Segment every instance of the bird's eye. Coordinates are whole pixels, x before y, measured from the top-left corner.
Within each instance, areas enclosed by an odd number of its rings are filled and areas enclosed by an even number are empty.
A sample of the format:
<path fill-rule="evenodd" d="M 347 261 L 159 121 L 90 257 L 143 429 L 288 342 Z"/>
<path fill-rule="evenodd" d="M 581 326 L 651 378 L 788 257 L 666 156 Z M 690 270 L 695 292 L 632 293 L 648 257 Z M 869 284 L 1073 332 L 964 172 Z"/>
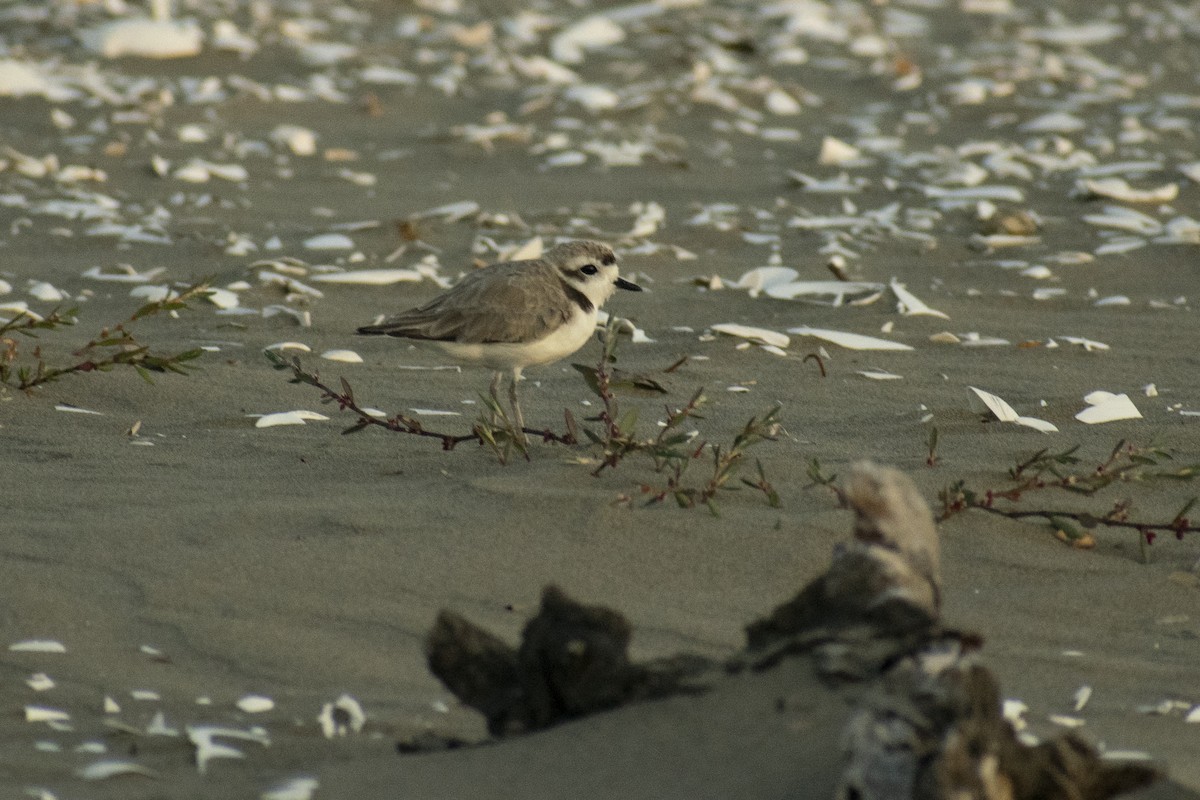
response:
<path fill-rule="evenodd" d="M 589 276 L 597 274 L 599 270 L 594 264 L 587 264 L 580 269 L 581 273 Z"/>

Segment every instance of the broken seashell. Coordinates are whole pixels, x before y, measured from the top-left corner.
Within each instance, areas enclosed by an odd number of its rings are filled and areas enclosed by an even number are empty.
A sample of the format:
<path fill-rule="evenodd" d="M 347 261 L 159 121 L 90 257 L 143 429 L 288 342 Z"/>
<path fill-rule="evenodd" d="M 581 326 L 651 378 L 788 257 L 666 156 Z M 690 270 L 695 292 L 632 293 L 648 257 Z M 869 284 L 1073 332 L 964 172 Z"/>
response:
<path fill-rule="evenodd" d="M 76 774 L 81 778 L 92 781 L 98 781 L 120 776 L 137 775 L 148 777 L 157 777 L 158 773 L 151 769 L 130 760 L 118 759 L 102 759 L 77 770 Z"/>
<path fill-rule="evenodd" d="M 410 269 L 370 269 L 352 271 L 324 273 L 311 276 L 311 281 L 316 282 L 347 284 L 372 285 L 378 286 L 394 284 L 400 282 L 419 282 L 424 278 L 420 272 Z"/>
<path fill-rule="evenodd" d="M 814 337 L 849 349 L 858 350 L 906 351 L 915 349 L 907 344 L 854 333 L 827 329 L 805 327 L 789 328 L 788 332 L 794 334 Z"/>
<path fill-rule="evenodd" d="M 77 35 L 84 46 L 105 58 L 117 58 L 125 56 L 134 56 L 146 58 L 168 58 L 193 56 L 200 53 L 204 37 L 203 33 L 197 24 L 191 21 L 174 22 L 169 20 L 154 20 L 146 18 L 129 18 L 100 25 L 94 28 L 79 31 Z"/>
<path fill-rule="evenodd" d="M 320 784 L 315 777 L 302 776 L 289 779 L 267 790 L 259 796 L 259 800 L 311 800 Z"/>
<path fill-rule="evenodd" d="M 303 410 L 287 411 L 260 415 L 248 415 L 257 417 L 255 428 L 263 428 L 286 425 L 302 425 L 309 421 L 322 421 L 330 418 L 315 412 Z"/>
<path fill-rule="evenodd" d="M 311 250 L 344 250 L 353 249 L 355 245 L 352 239 L 344 234 L 340 233 L 328 233 L 310 237 L 304 241 L 304 247 Z"/>
<path fill-rule="evenodd" d="M 969 385 L 970 392 L 974 392 L 971 405 L 976 406 L 976 399 L 995 418 L 1002 422 L 1008 422 L 1032 428 L 1045 433 L 1057 432 L 1058 428 L 1048 421 L 1019 415 L 1002 397 Z"/>
<path fill-rule="evenodd" d="M 320 355 L 321 359 L 346 363 L 363 363 L 362 357 L 357 353 L 351 350 L 343 349 L 332 349 L 324 352 Z"/>
<path fill-rule="evenodd" d="M 754 327 L 731 323 L 725 323 L 710 326 L 712 331 L 726 335 L 746 339 L 763 344 L 776 346 L 782 348 L 787 348 L 790 342 L 790 338 L 783 334 L 763 328 Z"/>
<path fill-rule="evenodd" d="M 950 315 L 930 307 L 906 289 L 904 284 L 899 284 L 894 277 L 889 285 L 898 300 L 898 309 L 901 314 L 907 316 L 918 316 L 922 315 L 933 316 L 948 320 Z"/>
<path fill-rule="evenodd" d="M 1173 201 L 1179 194 L 1179 184 L 1170 183 L 1149 189 L 1134 189 L 1124 178 L 1112 177 L 1101 179 L 1082 179 L 1077 182 L 1076 189 L 1083 197 L 1099 197 L 1134 203 L 1164 203 Z"/>
<path fill-rule="evenodd" d="M 271 133 L 269 138 L 276 143 L 286 146 L 294 154 L 300 156 L 310 156 L 314 154 L 317 148 L 316 144 L 317 136 L 315 132 L 302 126 L 283 124 L 276 127 Z"/>
<path fill-rule="evenodd" d="M 274 701 L 270 698 L 262 695 L 249 694 L 240 698 L 236 703 L 237 708 L 242 711 L 250 714 L 263 713 L 274 709 L 275 705 Z"/>
<path fill-rule="evenodd" d="M 1075 415 L 1075 419 L 1088 424 L 1099 424 L 1107 422 L 1130 419 L 1141 419 L 1142 415 L 1127 394 L 1115 394 L 1101 390 L 1097 390 L 1086 395 L 1084 400 L 1089 406 Z"/>
<path fill-rule="evenodd" d="M 241 729 L 211 725 L 188 725 L 186 729 L 187 736 L 195 748 L 195 760 L 200 774 L 206 774 L 209 761 L 219 758 L 228 758 L 241 759 L 246 755 L 235 747 L 214 741 L 218 737 L 257 742 L 265 747 L 270 745 L 269 735 L 264 728 L 256 726 L 245 730 Z"/>
<path fill-rule="evenodd" d="M 348 694 L 343 694 L 333 702 L 324 704 L 320 713 L 317 718 L 325 738 L 343 737 L 351 733 L 357 733 L 361 731 L 365 724 L 366 717 L 360 704 L 357 700 Z"/>
<path fill-rule="evenodd" d="M 821 149 L 818 158 L 818 163 L 825 166 L 843 166 L 855 163 L 862 159 L 862 151 L 845 142 L 830 136 L 825 136 L 822 141 Z"/>

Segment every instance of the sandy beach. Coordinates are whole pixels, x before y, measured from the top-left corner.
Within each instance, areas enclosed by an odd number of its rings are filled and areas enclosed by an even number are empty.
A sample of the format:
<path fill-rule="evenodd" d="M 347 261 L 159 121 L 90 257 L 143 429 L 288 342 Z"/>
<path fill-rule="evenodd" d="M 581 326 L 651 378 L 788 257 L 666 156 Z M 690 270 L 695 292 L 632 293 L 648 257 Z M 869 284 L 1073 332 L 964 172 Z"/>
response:
<path fill-rule="evenodd" d="M 638 660 L 685 652 L 725 660 L 745 645 L 744 628 L 822 572 L 853 522 L 807 473 L 813 459 L 830 475 L 865 457 L 904 470 L 936 512 L 946 485 L 1003 488 L 1009 467 L 1039 450 L 1078 447 L 1081 471 L 1104 461 L 1119 440 L 1170 447 L 1177 466 L 1200 462 L 1200 360 L 1194 343 L 1199 182 L 1196 9 L 1167 1 L 1095 12 L 1090 3 L 790 3 L 500 4 L 423 0 L 413 3 L 175 9 L 206 35 L 197 56 L 108 58 L 86 47 L 80 34 L 110 19 L 99 6 L 12 6 L 4 14 L 0 75 L 0 319 L 76 306 L 77 325 L 17 340 L 16 363 L 73 364 L 73 352 L 148 300 L 130 289 L 207 282 L 235 297 L 225 310 L 204 298 L 128 326 L 155 353 L 205 348 L 192 374 L 79 373 L 27 390 L 0 384 L 0 668 L 0 781 L 12 794 L 46 798 L 251 797 L 311 777 L 317 797 L 832 797 L 848 708 L 800 662 L 733 678 L 710 693 L 630 706 L 522 737 L 432 754 L 398 755 L 396 745 L 426 731 L 475 743 L 487 739 L 482 717 L 457 702 L 426 669 L 423 638 L 445 608 L 515 641 L 548 582 L 628 617 Z M 729 443 L 750 417 L 780 405 L 781 435 L 750 450 L 781 497 L 777 509 L 751 488 L 719 493 L 719 513 L 645 502 L 666 479 L 640 454 L 597 476 L 598 447 L 532 443 L 528 460 L 376 429 L 341 435 L 355 419 L 270 364 L 261 351 L 282 342 L 333 386 L 344 377 L 361 405 L 413 415 L 434 429 L 469 433 L 489 377 L 398 341 L 354 336 L 354 328 L 431 298 L 463 273 L 535 240 L 603 239 L 647 293 L 620 293 L 605 307 L 653 340 L 619 344 L 617 367 L 658 380 L 667 392 L 619 391 L 643 433 L 702 386 L 707 399 L 696 442 Z M 1151 761 L 1169 776 L 1140 797 L 1200 797 L 1200 687 L 1200 539 L 1160 533 L 1145 560 L 1137 531 L 1095 527 L 1092 549 L 1068 547 L 1045 524 L 966 510 L 940 525 L 944 623 L 982 634 L 984 659 L 1036 738 L 1073 730 L 1103 751 Z M 521 396 L 528 424 L 561 429 L 564 409 L 592 428 L 599 403 L 571 363 L 596 364 L 595 341 L 561 363 L 529 370 Z M 1013 508 L 1104 512 L 1126 497 L 1134 520 L 1166 522 L 1199 490 L 1187 480 L 1118 484 L 1093 498 L 1034 491 Z M 710 331 L 719 324 L 861 333 L 911 350 L 855 350 L 799 333 L 781 350 Z M 247 737 L 220 739 L 241 752 L 198 769 L 187 726 L 235 727 Z M 317 714 L 345 693 L 367 714 L 362 731 L 327 740 Z M 1140 417 L 1090 425 L 1076 419 L 1095 390 L 1127 395 Z M 1048 434 L 972 408 L 973 386 L 1058 429 Z M 320 277 L 363 269 L 413 271 L 391 285 L 331 282 Z M 1078 183 L 1116 178 L 1162 197 L 1102 196 Z M 255 414 L 316 411 L 330 419 L 260 429 Z M 840 301 L 801 282 L 834 281 L 829 264 L 859 286 Z M 939 314 L 901 312 L 893 279 Z M 197 182 L 193 159 L 247 170 Z M 215 36 L 222 13 L 256 48 Z M 991 238 L 1006 218 L 1026 225 L 1014 240 Z M 278 126 L 298 126 L 316 136 L 311 156 L 296 137 Z M 14 63 L 42 81 L 12 89 Z M 361 364 L 320 358 L 338 348 L 357 352 Z M 325 234 L 348 237 L 338 249 L 314 249 Z M 927 465 L 931 429 L 938 430 L 937 465 Z M 707 465 L 698 460 L 685 475 L 699 485 Z"/>

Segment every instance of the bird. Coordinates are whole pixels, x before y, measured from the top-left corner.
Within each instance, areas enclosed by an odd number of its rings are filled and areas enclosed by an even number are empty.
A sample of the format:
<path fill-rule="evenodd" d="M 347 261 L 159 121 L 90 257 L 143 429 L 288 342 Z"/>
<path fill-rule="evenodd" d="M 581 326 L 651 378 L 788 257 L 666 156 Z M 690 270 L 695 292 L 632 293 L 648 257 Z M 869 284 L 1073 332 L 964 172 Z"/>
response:
<path fill-rule="evenodd" d="M 537 259 L 497 263 L 466 275 L 455 286 L 424 304 L 357 329 L 359 335 L 384 335 L 430 345 L 464 366 L 486 366 L 494 371 L 489 393 L 499 408 L 498 391 L 504 375 L 510 375 L 509 400 L 515 430 L 523 439 L 524 423 L 517 388 L 526 367 L 553 363 L 579 350 L 595 331 L 599 309 L 617 290 L 642 291 L 641 286 L 620 276 L 615 253 L 607 244 L 588 240 L 574 240 L 555 245 Z"/>

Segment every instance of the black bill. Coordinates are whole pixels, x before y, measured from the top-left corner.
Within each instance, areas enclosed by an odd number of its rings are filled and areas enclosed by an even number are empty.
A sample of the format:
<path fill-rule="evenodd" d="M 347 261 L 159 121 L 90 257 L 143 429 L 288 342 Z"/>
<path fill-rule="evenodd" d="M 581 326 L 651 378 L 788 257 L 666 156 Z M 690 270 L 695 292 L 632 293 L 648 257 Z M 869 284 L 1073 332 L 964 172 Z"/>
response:
<path fill-rule="evenodd" d="M 618 277 L 614 284 L 621 289 L 633 291 L 643 291 L 642 287 L 624 278 Z"/>

